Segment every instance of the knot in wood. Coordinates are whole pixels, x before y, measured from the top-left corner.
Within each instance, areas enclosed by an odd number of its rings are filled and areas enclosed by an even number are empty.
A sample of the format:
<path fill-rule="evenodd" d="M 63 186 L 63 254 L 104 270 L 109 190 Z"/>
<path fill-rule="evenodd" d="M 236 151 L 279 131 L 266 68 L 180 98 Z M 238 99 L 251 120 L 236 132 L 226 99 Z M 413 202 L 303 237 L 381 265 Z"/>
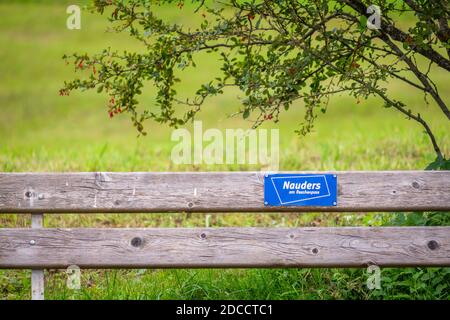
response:
<path fill-rule="evenodd" d="M 142 246 L 143 242 L 143 239 L 139 237 L 134 237 L 131 241 L 131 245 L 134 247 L 138 247 Z"/>
<path fill-rule="evenodd" d="M 430 250 L 434 250 L 438 248 L 439 246 L 439 244 L 434 240 L 432 240 L 428 242 L 427 245 Z"/>

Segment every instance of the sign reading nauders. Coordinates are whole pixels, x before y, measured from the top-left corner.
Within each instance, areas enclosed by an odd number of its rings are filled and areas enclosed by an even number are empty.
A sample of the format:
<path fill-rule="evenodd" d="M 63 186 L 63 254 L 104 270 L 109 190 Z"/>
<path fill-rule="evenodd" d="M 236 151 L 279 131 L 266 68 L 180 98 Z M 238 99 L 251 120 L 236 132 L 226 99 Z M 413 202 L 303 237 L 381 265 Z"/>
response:
<path fill-rule="evenodd" d="M 264 180 L 264 204 L 267 206 L 337 206 L 337 176 L 333 174 L 266 174 Z"/>

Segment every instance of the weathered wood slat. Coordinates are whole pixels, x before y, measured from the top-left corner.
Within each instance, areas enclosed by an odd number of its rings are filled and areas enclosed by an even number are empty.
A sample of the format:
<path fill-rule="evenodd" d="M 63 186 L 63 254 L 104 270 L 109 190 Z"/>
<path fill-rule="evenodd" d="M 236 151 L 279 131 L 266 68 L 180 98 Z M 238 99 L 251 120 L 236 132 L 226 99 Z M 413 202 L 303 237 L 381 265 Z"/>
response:
<path fill-rule="evenodd" d="M 361 267 L 373 264 L 381 266 L 450 266 L 450 227 L 339 227 L 335 228 L 208 228 L 188 229 L 184 228 L 108 229 L 0 229 L 0 268 L 64 268 L 70 265 L 76 265 L 82 268 L 158 268 L 237 267 Z"/>
<path fill-rule="evenodd" d="M 0 173 L 0 213 L 53 212 L 172 212 L 185 211 L 208 212 L 285 211 L 395 211 L 450 210 L 450 171 L 392 171 L 388 172 L 336 172 L 338 179 L 338 205 L 334 207 L 300 207 L 272 208 L 264 206 L 263 172 L 143 173 Z"/>
<path fill-rule="evenodd" d="M 32 300 L 44 300 L 45 283 L 44 282 L 44 269 L 33 269 L 31 277 L 31 285 L 32 289 L 31 292 L 31 296 Z M 31 214 L 31 228 L 43 228 L 44 214 Z"/>

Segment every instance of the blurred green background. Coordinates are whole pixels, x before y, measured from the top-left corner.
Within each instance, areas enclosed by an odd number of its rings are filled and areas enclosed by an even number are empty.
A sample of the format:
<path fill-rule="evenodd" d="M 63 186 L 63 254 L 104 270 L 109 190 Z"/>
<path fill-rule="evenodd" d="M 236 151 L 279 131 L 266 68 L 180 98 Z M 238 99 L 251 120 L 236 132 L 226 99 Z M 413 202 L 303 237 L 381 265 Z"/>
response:
<path fill-rule="evenodd" d="M 74 92 L 68 97 L 61 97 L 58 93 L 64 82 L 75 77 L 73 66 L 66 66 L 61 56 L 75 52 L 95 53 L 106 47 L 122 50 L 142 50 L 139 44 L 125 34 L 106 32 L 108 24 L 106 17 L 82 11 L 81 30 L 67 30 L 66 25 L 66 9 L 69 4 L 85 5 L 90 1 L 0 1 L 0 171 L 177 171 L 254 170 L 260 167 L 241 165 L 174 165 L 170 159 L 171 148 L 176 144 L 170 140 L 172 129 L 149 122 L 145 124 L 149 135 L 140 138 L 126 115 L 120 115 L 110 119 L 107 112 L 108 96 L 91 92 Z M 68 290 L 65 285 L 66 273 L 60 270 L 47 270 L 46 297 L 50 299 L 169 299 L 212 298 L 233 299 L 408 298 L 427 298 L 448 299 L 450 295 L 450 268 L 407 269 L 383 269 L 382 289 L 371 291 L 366 288 L 367 273 L 359 269 L 150 270 L 95 270 L 83 272 L 81 291 Z M 392 109 L 384 109 L 378 98 L 359 102 L 342 94 L 332 99 L 326 115 L 320 115 L 314 132 L 304 137 L 293 133 L 302 121 L 303 112 L 301 102 L 282 115 L 280 124 L 264 124 L 265 128 L 275 127 L 280 129 L 280 170 L 373 170 L 422 169 L 435 158 L 430 142 L 420 126 L 408 120 Z M 325 213 L 295 214 L 227 214 L 210 214 L 210 226 L 310 226 L 450 224 L 446 215 L 437 213 L 413 214 L 329 214 Z M 47 215 L 45 225 L 49 227 L 124 227 L 205 226 L 206 214 L 169 214 Z M 444 154 L 448 156 L 450 149 L 450 132 L 448 122 L 434 104 L 427 105 L 419 93 L 397 82 L 389 82 L 389 90 L 414 110 L 419 111 L 430 123 Z M 208 101 L 200 115 L 204 128 L 250 128 L 252 122 L 229 116 L 239 108 L 238 91 L 229 93 Z M 7 299 L 29 298 L 29 271 L 0 270 L 0 298 Z M 214 77 L 219 65 L 213 54 L 198 57 L 198 70 L 189 73 L 180 87 L 181 95 L 188 95 L 196 90 L 201 83 Z M 171 7 L 158 10 L 168 20 L 188 25 L 194 23 L 196 17 L 190 13 L 190 5 L 181 10 Z M 431 71 L 445 102 L 450 100 L 449 73 L 437 68 Z M 20 227 L 30 225 L 29 215 L 0 215 L 0 227 Z M 148 87 L 141 100 L 144 106 L 152 107 L 154 89 Z"/>

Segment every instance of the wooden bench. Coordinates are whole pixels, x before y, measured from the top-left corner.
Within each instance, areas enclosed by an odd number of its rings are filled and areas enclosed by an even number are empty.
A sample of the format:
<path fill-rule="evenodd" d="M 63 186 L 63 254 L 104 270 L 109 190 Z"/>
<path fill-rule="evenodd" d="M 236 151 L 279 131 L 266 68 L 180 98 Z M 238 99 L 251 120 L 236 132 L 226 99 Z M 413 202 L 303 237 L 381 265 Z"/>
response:
<path fill-rule="evenodd" d="M 42 228 L 42 214 L 63 213 L 213 212 L 306 212 L 443 211 L 450 211 L 450 171 L 388 171 L 384 172 L 333 172 L 338 178 L 338 205 L 331 207 L 269 207 L 264 205 L 263 172 L 143 173 L 0 173 L 0 213 L 32 213 L 32 228 L 0 228 L 0 268 L 32 269 L 32 299 L 43 299 L 43 268 L 64 268 L 73 265 L 83 268 L 177 268 L 280 267 L 362 267 L 370 265 L 387 266 L 450 266 L 450 227 L 371 227 L 241 228 L 90 228 L 71 229 Z"/>

